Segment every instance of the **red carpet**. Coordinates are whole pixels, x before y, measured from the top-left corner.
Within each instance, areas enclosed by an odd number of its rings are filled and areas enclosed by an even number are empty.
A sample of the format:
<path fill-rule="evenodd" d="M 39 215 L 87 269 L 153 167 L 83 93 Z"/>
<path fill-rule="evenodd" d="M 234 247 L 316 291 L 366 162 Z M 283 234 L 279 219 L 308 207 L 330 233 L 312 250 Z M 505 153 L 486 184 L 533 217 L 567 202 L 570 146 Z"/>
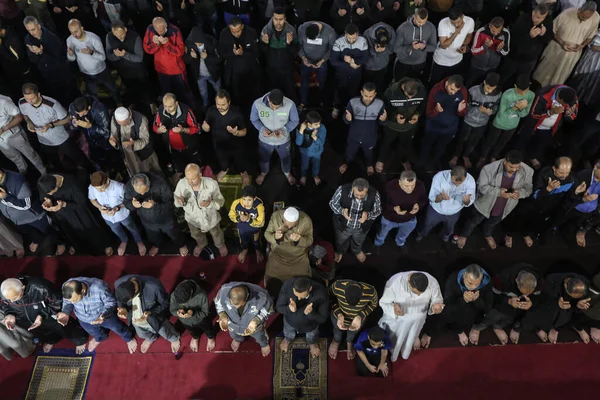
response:
<path fill-rule="evenodd" d="M 392 375 L 386 379 L 359 378 L 355 376 L 354 363 L 345 360 L 345 352 L 337 360 L 329 362 L 329 393 L 331 399 L 365 400 L 370 399 L 430 399 L 434 396 L 444 399 L 555 399 L 596 394 L 600 383 L 600 370 L 597 366 L 600 358 L 600 345 L 561 344 L 466 348 L 444 348 L 415 352 L 409 361 L 398 361 L 393 367 Z M 242 345 L 240 354 L 222 353 L 209 354 L 204 352 L 192 355 L 187 348 L 179 361 L 174 360 L 166 341 L 159 339 L 146 354 L 128 355 L 123 341 L 113 335 L 97 349 L 87 392 L 86 400 L 151 399 L 199 399 L 203 400 L 268 399 L 271 395 L 272 358 L 262 358 L 255 343 L 247 342 Z M 36 275 L 40 274 L 53 281 L 63 282 L 66 278 L 81 275 L 99 277 L 111 282 L 125 273 L 143 273 L 160 277 L 169 291 L 178 280 L 204 273 L 206 286 L 212 297 L 223 282 L 231 280 L 249 280 L 258 282 L 262 273 L 260 267 L 252 264 L 240 266 L 234 256 L 208 263 L 194 258 L 164 257 L 126 257 L 122 258 L 66 257 L 41 259 L 5 260 L 0 261 L 0 274 L 2 278 L 22 273 Z M 0 399 L 16 400 L 23 398 L 34 358 L 24 359 L 16 358 L 10 362 L 0 359 Z M 216 351 L 227 351 L 230 340 L 227 334 L 219 333 Z M 181 339 L 186 348 L 190 338 L 187 334 Z M 61 342 L 59 346 L 72 347 L 69 343 Z M 201 349 L 206 345 L 203 337 Z"/>

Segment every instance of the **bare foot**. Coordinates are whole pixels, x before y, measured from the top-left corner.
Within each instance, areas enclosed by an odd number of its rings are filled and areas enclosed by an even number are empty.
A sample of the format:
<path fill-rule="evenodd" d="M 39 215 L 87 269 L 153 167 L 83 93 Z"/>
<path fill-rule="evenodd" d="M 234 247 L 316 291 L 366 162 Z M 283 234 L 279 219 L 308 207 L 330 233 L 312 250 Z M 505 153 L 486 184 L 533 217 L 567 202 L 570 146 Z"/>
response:
<path fill-rule="evenodd" d="M 372 176 L 374 173 L 375 172 L 373 166 L 369 166 L 368 168 L 367 166 L 367 174 L 368 176 Z"/>
<path fill-rule="evenodd" d="M 472 328 L 469 334 L 469 339 L 470 343 L 474 345 L 478 345 L 478 341 L 480 336 L 480 331 Z"/>
<path fill-rule="evenodd" d="M 109 247 L 105 248 L 105 254 L 108 258 L 109 257 L 113 255 L 113 249 L 112 247 Z"/>
<path fill-rule="evenodd" d="M 227 175 L 228 171 L 229 170 L 224 170 L 226 171 L 221 171 L 217 174 L 216 178 L 217 182 L 221 182 L 226 175 Z"/>
<path fill-rule="evenodd" d="M 343 255 L 338 253 L 335 253 L 334 260 L 337 264 L 338 263 L 342 260 Z"/>
<path fill-rule="evenodd" d="M 320 185 L 321 181 L 320 177 L 316 176 L 314 177 L 313 178 L 313 179 L 315 183 L 315 185 L 318 185 L 316 186 Z"/>
<path fill-rule="evenodd" d="M 348 360 L 352 360 L 355 358 L 356 354 L 356 352 L 351 342 L 347 342 L 347 358 Z"/>
<path fill-rule="evenodd" d="M 231 350 L 232 348 L 233 352 L 237 352 L 239 349 L 241 344 L 242 343 L 234 340 L 232 340 L 231 345 Z"/>
<path fill-rule="evenodd" d="M 591 338 L 595 343 L 600 344 L 600 329 L 596 328 L 591 328 L 590 331 Z"/>
<path fill-rule="evenodd" d="M 384 163 L 382 162 L 377 162 L 375 166 L 375 169 L 377 173 L 382 173 L 384 168 Z"/>
<path fill-rule="evenodd" d="M 458 158 L 457 156 L 453 156 L 449 161 L 449 163 L 448 163 L 450 167 L 454 167 L 456 166 L 458 162 Z"/>
<path fill-rule="evenodd" d="M 508 336 L 504 330 L 502 329 L 495 329 L 493 330 L 497 337 L 499 341 L 502 345 L 506 345 L 508 342 Z"/>
<path fill-rule="evenodd" d="M 192 338 L 190 342 L 190 350 L 193 352 L 197 352 L 198 350 L 198 345 L 199 339 Z"/>
<path fill-rule="evenodd" d="M 469 157 L 467 157 L 463 156 L 463 162 L 466 169 L 471 169 L 472 165 L 471 161 L 470 161 Z"/>
<path fill-rule="evenodd" d="M 529 236 L 525 236 L 524 239 L 525 243 L 527 247 L 532 247 L 534 243 L 533 239 Z"/>
<path fill-rule="evenodd" d="M 89 341 L 88 346 L 88 351 L 90 352 L 94 351 L 99 345 L 101 343 L 97 341 L 93 338 Z"/>
<path fill-rule="evenodd" d="M 339 348 L 339 343 L 335 341 L 332 341 L 330 344 L 328 351 L 330 358 L 335 360 L 337 357 L 338 352 Z"/>
<path fill-rule="evenodd" d="M 271 350 L 270 346 L 268 345 L 264 347 L 261 347 L 261 353 L 263 357 L 267 357 L 270 354 Z"/>
<path fill-rule="evenodd" d="M 179 251 L 180 255 L 184 257 L 188 255 L 189 251 L 187 247 L 188 246 L 184 246 L 180 248 L 179 247 Z"/>
<path fill-rule="evenodd" d="M 510 335 L 510 339 L 513 344 L 518 344 L 519 339 L 520 337 L 520 333 L 513 330 L 511 330 Z"/>
<path fill-rule="evenodd" d="M 421 338 L 421 347 L 424 348 L 428 348 L 431 342 L 431 338 L 429 335 L 425 334 L 423 334 L 423 335 Z"/>
<path fill-rule="evenodd" d="M 545 331 L 539 330 L 541 331 L 537 331 L 536 334 L 541 341 L 545 343 L 548 341 L 548 335 Z"/>
<path fill-rule="evenodd" d="M 300 181 L 300 185 L 305 186 L 306 182 L 306 177 L 301 177 Z"/>
<path fill-rule="evenodd" d="M 493 250 L 497 248 L 497 245 L 493 237 L 485 237 L 485 239 L 489 247 Z"/>
<path fill-rule="evenodd" d="M 295 177 L 290 173 L 286 174 L 286 175 L 289 185 L 293 186 L 294 184 L 295 186 L 296 181 Z"/>
<path fill-rule="evenodd" d="M 21 248 L 22 249 L 19 249 L 15 250 L 15 256 L 18 258 L 22 258 L 25 254 L 25 250 Z"/>
<path fill-rule="evenodd" d="M 512 237 L 508 236 L 505 236 L 504 242 L 505 240 L 505 246 L 508 248 L 512 248 Z"/>
<path fill-rule="evenodd" d="M 581 247 L 585 247 L 586 245 L 586 243 L 585 232 L 578 231 L 576 234 L 576 239 L 577 245 Z"/>
<path fill-rule="evenodd" d="M 584 344 L 588 344 L 590 341 L 590 335 L 583 329 L 580 331 L 575 330 L 579 335 Z"/>
<path fill-rule="evenodd" d="M 266 173 L 260 173 L 257 177 L 255 181 L 257 185 L 261 185 L 265 179 Z"/>
<path fill-rule="evenodd" d="M 199 257 L 202 252 L 204 247 L 195 246 L 195 248 L 193 250 L 193 256 L 195 257 Z"/>
<path fill-rule="evenodd" d="M 159 250 L 159 248 L 155 246 L 153 246 L 148 253 L 149 256 L 153 257 L 157 255 Z"/>
<path fill-rule="evenodd" d="M 153 342 L 152 341 L 144 340 L 140 348 L 141 353 L 144 354 L 146 353 L 151 346 Z"/>
<path fill-rule="evenodd" d="M 127 245 L 127 242 L 121 242 L 117 250 L 117 254 L 120 256 L 123 256 L 125 253 Z"/>
<path fill-rule="evenodd" d="M 311 344 L 309 345 L 310 351 L 310 353 L 313 358 L 315 358 L 319 357 L 321 352 L 320 348 L 318 344 Z"/>
<path fill-rule="evenodd" d="M 86 349 L 86 343 L 84 343 L 84 344 L 76 346 L 76 354 L 78 354 L 79 355 L 84 353 Z"/>
<path fill-rule="evenodd" d="M 458 336 L 459 341 L 462 346 L 467 346 L 469 342 L 469 338 L 467 336 L 464 332 L 461 332 Z"/>
<path fill-rule="evenodd" d="M 220 256 L 223 257 L 227 256 L 228 252 L 228 247 L 227 249 L 226 245 L 224 245 L 218 248 Z"/>
<path fill-rule="evenodd" d="M 29 249 L 31 253 L 35 253 L 37 250 L 39 246 L 39 244 L 37 243 L 33 243 L 33 242 L 29 244 Z"/>
<path fill-rule="evenodd" d="M 557 342 L 559 332 L 557 330 L 553 329 L 551 329 L 548 334 L 548 341 L 553 344 L 556 344 Z"/>
<path fill-rule="evenodd" d="M 171 343 L 171 349 L 173 353 L 177 353 L 179 350 L 181 346 L 181 342 L 179 339 Z"/>
<path fill-rule="evenodd" d="M 136 339 L 134 337 L 131 341 L 127 342 L 127 346 L 130 353 L 131 354 L 135 353 L 137 349 L 138 344 Z"/>
<path fill-rule="evenodd" d="M 264 256 L 262 252 L 258 250 L 256 250 L 257 263 L 261 264 L 264 260 Z"/>
<path fill-rule="evenodd" d="M 280 350 L 284 352 L 287 352 L 290 344 L 291 342 L 287 339 L 284 338 L 280 345 Z"/>
<path fill-rule="evenodd" d="M 360 253 L 356 255 L 357 260 L 362 263 L 363 262 L 366 260 L 366 255 L 361 251 Z"/>
<path fill-rule="evenodd" d="M 240 174 L 242 178 L 242 186 L 244 187 L 249 185 L 250 183 L 250 178 L 247 172 L 243 172 Z"/>
<path fill-rule="evenodd" d="M 414 342 L 413 345 L 413 350 L 420 350 L 421 346 L 421 340 L 417 337 Z"/>
<path fill-rule="evenodd" d="M 70 246 L 69 249 L 69 254 L 71 255 L 75 255 L 76 251 L 74 248 L 75 247 Z"/>
<path fill-rule="evenodd" d="M 460 236 L 457 240 L 457 246 L 460 250 L 461 249 L 465 246 L 467 239 L 468 238 L 464 237 Z"/>
<path fill-rule="evenodd" d="M 57 245 L 57 247 L 55 253 L 56 256 L 60 256 L 64 254 L 66 250 L 66 246 L 64 245 Z"/>
<path fill-rule="evenodd" d="M 248 250 L 249 249 L 244 249 L 239 253 L 238 258 L 238 262 L 243 264 L 245 261 L 247 256 Z"/>
<path fill-rule="evenodd" d="M 48 353 L 49 352 L 53 349 L 54 345 L 55 344 L 43 344 L 42 349 L 44 353 Z"/>
<path fill-rule="evenodd" d="M 208 338 L 207 342 L 206 351 L 210 352 L 214 349 L 216 345 L 216 341 L 215 338 Z"/>

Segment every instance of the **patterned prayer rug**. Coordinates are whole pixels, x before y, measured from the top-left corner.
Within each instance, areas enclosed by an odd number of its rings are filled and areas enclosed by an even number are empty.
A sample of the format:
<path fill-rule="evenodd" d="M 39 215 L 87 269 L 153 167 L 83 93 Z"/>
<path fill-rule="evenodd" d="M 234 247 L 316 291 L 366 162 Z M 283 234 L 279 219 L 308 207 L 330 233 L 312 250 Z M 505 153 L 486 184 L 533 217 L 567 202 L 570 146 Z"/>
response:
<path fill-rule="evenodd" d="M 311 358 L 309 347 L 304 338 L 299 338 L 290 343 L 288 351 L 284 353 L 280 349 L 280 345 L 283 338 L 277 337 L 275 343 L 275 347 L 273 377 L 273 398 L 277 400 L 327 400 L 327 361 L 327 339 L 323 338 L 319 339 L 319 345 L 321 349 L 320 357 L 316 358 Z"/>
<path fill-rule="evenodd" d="M 226 175 L 219 184 L 220 189 L 225 201 L 221 215 L 222 215 L 221 226 L 226 236 L 230 238 L 238 238 L 238 233 L 235 224 L 229 219 L 228 214 L 233 201 L 241 197 L 242 185 L 242 177 L 238 174 L 236 175 Z"/>
<path fill-rule="evenodd" d="M 36 357 L 32 374 L 29 383 L 25 400 L 81 400 L 84 398 L 86 386 L 90 375 L 93 358 L 92 356 L 80 357 L 71 357 L 40 355 Z"/>

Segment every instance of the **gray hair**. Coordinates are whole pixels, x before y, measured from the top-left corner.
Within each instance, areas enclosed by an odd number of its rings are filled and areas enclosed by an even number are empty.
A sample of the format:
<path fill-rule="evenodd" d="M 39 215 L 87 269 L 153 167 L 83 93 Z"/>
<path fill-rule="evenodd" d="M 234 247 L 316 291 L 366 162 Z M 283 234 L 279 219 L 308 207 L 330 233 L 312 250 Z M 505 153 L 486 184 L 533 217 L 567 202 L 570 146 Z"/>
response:
<path fill-rule="evenodd" d="M 369 188 L 369 183 L 366 179 L 362 178 L 356 178 L 352 183 L 352 188 L 355 188 L 362 192 L 362 191 L 366 189 L 368 190 Z"/>
<path fill-rule="evenodd" d="M 519 289 L 535 290 L 537 286 L 537 278 L 531 273 L 527 271 L 523 270 L 518 273 L 516 280 L 517 285 Z"/>
<path fill-rule="evenodd" d="M 482 278 L 483 274 L 483 270 L 482 267 L 477 264 L 469 264 L 465 269 L 465 275 L 469 275 L 474 279 L 478 280 Z"/>
<path fill-rule="evenodd" d="M 135 175 L 131 178 L 131 182 L 133 187 L 145 186 L 149 187 L 150 185 L 150 181 L 149 177 L 145 174 L 141 173 Z"/>
<path fill-rule="evenodd" d="M 597 4 L 593 1 L 586 1 L 580 8 L 579 10 L 583 12 L 589 11 L 594 12 L 597 10 Z"/>
<path fill-rule="evenodd" d="M 152 24 L 161 24 L 168 25 L 166 20 L 162 17 L 156 17 L 152 20 Z"/>
<path fill-rule="evenodd" d="M 2 294 L 2 296 L 7 297 L 8 292 L 19 292 L 21 291 L 23 287 L 23 283 L 18 279 L 14 278 L 9 278 L 5 280 L 4 280 L 0 286 L 0 291 Z"/>
<path fill-rule="evenodd" d="M 414 171 L 410 170 L 406 170 L 402 172 L 400 176 L 400 180 L 404 180 L 413 181 L 415 178 L 416 180 L 416 174 Z"/>
<path fill-rule="evenodd" d="M 451 170 L 451 176 L 457 178 L 465 178 L 467 174 L 465 167 L 456 165 L 458 166 L 454 166 Z"/>
<path fill-rule="evenodd" d="M 23 21 L 24 26 L 31 24 L 40 25 L 38 19 L 32 16 L 26 16 Z"/>

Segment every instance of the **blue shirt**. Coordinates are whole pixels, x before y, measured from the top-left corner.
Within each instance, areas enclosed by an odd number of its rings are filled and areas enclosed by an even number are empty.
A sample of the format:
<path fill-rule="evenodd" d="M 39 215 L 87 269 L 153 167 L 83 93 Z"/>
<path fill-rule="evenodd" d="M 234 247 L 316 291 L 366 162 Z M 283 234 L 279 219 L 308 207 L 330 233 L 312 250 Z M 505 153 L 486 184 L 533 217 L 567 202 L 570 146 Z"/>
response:
<path fill-rule="evenodd" d="M 94 187 L 90 185 L 88 189 L 88 200 L 95 200 L 100 204 L 110 209 L 123 204 L 125 188 L 124 184 L 113 180 L 110 180 L 109 186 L 105 191 L 101 192 Z M 125 207 L 123 207 L 112 216 L 103 213 L 101 214 L 104 219 L 109 222 L 114 223 L 120 222 L 128 218 L 130 211 Z"/>
<path fill-rule="evenodd" d="M 471 206 L 474 202 L 476 198 L 476 184 L 474 179 L 471 175 L 467 173 L 465 180 L 458 186 L 451 182 L 451 170 L 439 171 L 434 177 L 429 194 L 430 205 L 435 211 L 442 215 L 453 215 L 459 212 L 466 206 Z M 449 200 L 443 200 L 437 204 L 435 201 L 436 197 L 443 191 L 448 194 L 450 198 Z M 469 205 L 465 205 L 463 201 L 463 196 L 471 194 Z"/>
<path fill-rule="evenodd" d="M 382 347 L 378 348 L 372 348 L 368 336 L 368 331 L 362 331 L 357 341 L 354 345 L 355 351 L 361 351 L 367 354 L 380 354 L 382 350 L 389 350 L 392 348 L 388 333 L 385 333 L 384 343 Z"/>
<path fill-rule="evenodd" d="M 590 213 L 596 210 L 598 206 L 598 199 L 582 203 L 576 206 L 576 210 L 583 213 Z M 589 184 L 587 193 L 591 195 L 592 194 L 596 194 L 600 196 L 600 181 L 596 181 L 594 178 L 594 173 L 592 172 L 591 180 Z"/>
<path fill-rule="evenodd" d="M 63 298 L 62 312 L 71 315 L 74 309 L 76 317 L 81 321 L 88 324 L 95 320 L 101 315 L 107 316 L 115 311 L 117 305 L 115 297 L 107 283 L 97 278 L 91 278 L 80 277 L 73 278 L 63 284 L 63 286 L 71 280 L 75 280 L 84 283 L 87 287 L 87 292 L 81 301 L 75 303 Z"/>

